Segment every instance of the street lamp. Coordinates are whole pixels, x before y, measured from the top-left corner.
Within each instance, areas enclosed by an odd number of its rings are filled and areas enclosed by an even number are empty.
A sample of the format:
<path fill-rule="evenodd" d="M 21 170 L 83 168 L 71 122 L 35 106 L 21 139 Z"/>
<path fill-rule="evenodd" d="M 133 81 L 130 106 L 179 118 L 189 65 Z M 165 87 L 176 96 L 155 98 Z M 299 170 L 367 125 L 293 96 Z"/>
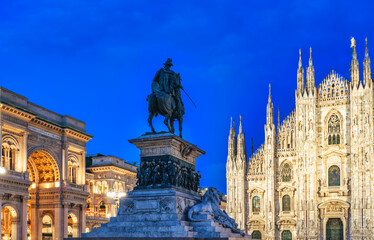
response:
<path fill-rule="evenodd" d="M 107 196 L 114 199 L 115 200 L 119 200 L 121 198 L 126 196 L 127 194 L 123 192 L 109 192 L 108 191 Z"/>
<path fill-rule="evenodd" d="M 108 192 L 107 195 L 109 197 L 116 201 L 117 208 L 117 212 L 118 212 L 119 206 L 119 199 L 126 196 L 128 194 L 124 192 Z"/>
<path fill-rule="evenodd" d="M 6 173 L 6 169 L 4 167 L 0 166 L 0 175 L 2 175 Z"/>

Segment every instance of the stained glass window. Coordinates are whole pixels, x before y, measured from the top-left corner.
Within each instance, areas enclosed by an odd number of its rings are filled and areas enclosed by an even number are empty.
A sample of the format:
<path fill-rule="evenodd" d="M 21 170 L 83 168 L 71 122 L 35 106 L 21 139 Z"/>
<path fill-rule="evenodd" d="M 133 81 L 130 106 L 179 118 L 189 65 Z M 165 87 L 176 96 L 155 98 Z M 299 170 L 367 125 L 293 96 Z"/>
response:
<path fill-rule="evenodd" d="M 334 165 L 330 167 L 328 171 L 328 185 L 331 186 L 340 186 L 340 168 L 338 166 Z"/>
<path fill-rule="evenodd" d="M 336 114 L 332 114 L 328 122 L 328 143 L 329 145 L 340 144 L 340 120 Z"/>
<path fill-rule="evenodd" d="M 291 199 L 289 195 L 284 195 L 282 199 L 282 210 L 285 211 L 290 211 L 291 209 Z"/>
<path fill-rule="evenodd" d="M 254 198 L 253 196 L 252 205 L 252 211 L 255 212 L 260 212 L 260 197 L 256 196 Z"/>
<path fill-rule="evenodd" d="M 288 163 L 286 163 L 282 166 L 281 171 L 281 181 L 284 182 L 288 182 L 292 180 L 292 169 L 290 164 Z"/>

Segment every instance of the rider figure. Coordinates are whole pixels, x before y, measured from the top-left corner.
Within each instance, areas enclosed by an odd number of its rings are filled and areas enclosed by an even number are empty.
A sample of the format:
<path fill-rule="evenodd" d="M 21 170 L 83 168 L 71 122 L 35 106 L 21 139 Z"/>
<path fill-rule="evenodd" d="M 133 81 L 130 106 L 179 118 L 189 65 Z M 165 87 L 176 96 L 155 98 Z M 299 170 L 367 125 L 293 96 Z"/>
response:
<path fill-rule="evenodd" d="M 181 96 L 180 89 L 184 90 L 181 84 L 181 80 L 180 75 L 175 73 L 174 71 L 170 69 L 172 65 L 173 66 L 171 57 L 164 63 L 164 68 L 161 68 L 156 74 L 153 80 L 152 87 L 152 92 L 156 97 L 157 99 L 166 98 L 171 95 L 175 101 L 177 109 L 180 115 L 184 115 L 184 105 L 182 101 Z"/>

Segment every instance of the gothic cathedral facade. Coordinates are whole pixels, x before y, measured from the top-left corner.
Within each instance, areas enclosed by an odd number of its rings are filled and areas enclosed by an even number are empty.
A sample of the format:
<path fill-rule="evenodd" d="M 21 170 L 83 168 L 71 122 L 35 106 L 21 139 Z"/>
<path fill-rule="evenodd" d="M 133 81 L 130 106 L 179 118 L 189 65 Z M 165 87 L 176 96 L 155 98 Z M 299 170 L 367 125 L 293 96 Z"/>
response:
<path fill-rule="evenodd" d="M 366 45 L 362 80 L 359 75 L 359 63 L 357 57 L 355 41 L 352 37 L 352 58 L 350 68 L 350 83 L 333 70 L 316 89 L 313 62 L 310 54 L 309 65 L 306 70 L 306 85 L 304 79 L 304 71 L 300 55 L 297 77 L 297 89 L 295 93 L 295 110 L 281 123 L 278 115 L 277 127 L 274 123 L 273 105 L 269 87 L 269 92 L 265 130 L 265 143 L 254 153 L 247 155 L 241 121 L 238 134 L 231 122 L 228 144 L 227 173 L 227 213 L 236 220 L 240 227 L 256 239 L 374 239 L 374 170 L 373 163 L 374 131 L 373 127 L 374 115 L 374 89 L 371 74 L 369 53 Z"/>

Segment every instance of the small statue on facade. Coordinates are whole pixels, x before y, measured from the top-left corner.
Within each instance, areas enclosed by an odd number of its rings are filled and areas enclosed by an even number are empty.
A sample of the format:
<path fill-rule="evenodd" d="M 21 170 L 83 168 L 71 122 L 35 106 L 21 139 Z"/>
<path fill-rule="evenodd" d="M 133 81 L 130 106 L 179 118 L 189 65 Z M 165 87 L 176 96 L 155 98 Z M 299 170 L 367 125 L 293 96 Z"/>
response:
<path fill-rule="evenodd" d="M 157 133 L 154 128 L 152 122 L 153 117 L 160 115 L 165 117 L 164 123 L 168 128 L 169 132 L 174 133 L 174 121 L 178 119 L 179 125 L 179 129 L 180 137 L 182 137 L 182 127 L 183 117 L 185 110 L 183 102 L 181 96 L 180 89 L 184 90 L 182 88 L 180 75 L 169 69 L 173 66 L 171 57 L 164 63 L 164 68 L 161 68 L 156 74 L 153 80 L 151 88 L 152 88 L 152 93 L 147 97 L 149 115 L 148 122 L 151 128 L 153 133 Z"/>

